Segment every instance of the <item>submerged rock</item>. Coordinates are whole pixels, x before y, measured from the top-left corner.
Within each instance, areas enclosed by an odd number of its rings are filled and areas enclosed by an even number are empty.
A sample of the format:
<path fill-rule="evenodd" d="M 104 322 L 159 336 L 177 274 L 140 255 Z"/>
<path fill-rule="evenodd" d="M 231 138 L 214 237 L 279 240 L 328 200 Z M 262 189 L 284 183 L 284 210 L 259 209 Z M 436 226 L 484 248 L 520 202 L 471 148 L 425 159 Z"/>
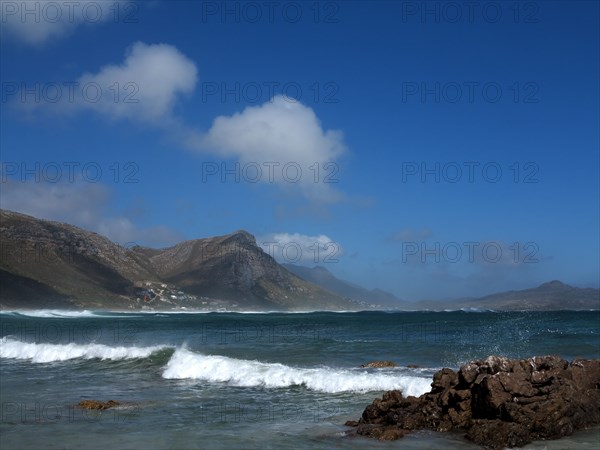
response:
<path fill-rule="evenodd" d="M 464 430 L 468 439 L 486 448 L 497 449 L 522 446 L 535 440 L 556 439 L 569 435 L 577 430 L 600 424 L 600 360 L 589 360 L 577 359 L 570 363 L 557 356 L 534 357 L 524 360 L 513 360 L 503 357 L 491 356 L 484 360 L 478 360 L 462 366 L 458 372 L 445 368 L 434 374 L 431 391 L 417 398 L 412 396 L 404 397 L 400 391 L 389 391 L 365 408 L 360 421 L 348 421 L 345 425 L 356 427 L 356 434 L 386 440 L 397 439 L 414 430 L 427 429 L 439 431 Z"/>
<path fill-rule="evenodd" d="M 364 368 L 380 368 L 397 367 L 397 364 L 391 361 L 375 361 L 365 364 L 362 365 L 359 367 Z"/>
<path fill-rule="evenodd" d="M 112 400 L 108 400 L 107 402 L 104 402 L 96 400 L 83 400 L 78 403 L 81 408 L 91 410 L 104 410 L 120 405 L 120 403 L 116 401 Z"/>

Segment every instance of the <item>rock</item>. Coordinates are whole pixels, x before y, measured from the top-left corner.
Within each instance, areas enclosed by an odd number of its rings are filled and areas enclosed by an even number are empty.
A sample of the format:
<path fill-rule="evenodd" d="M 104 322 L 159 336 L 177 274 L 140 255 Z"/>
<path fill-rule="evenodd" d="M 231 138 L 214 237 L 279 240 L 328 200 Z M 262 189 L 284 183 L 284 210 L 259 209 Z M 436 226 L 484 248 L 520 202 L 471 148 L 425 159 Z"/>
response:
<path fill-rule="evenodd" d="M 405 366 L 408 368 L 421 368 L 421 366 L 419 365 L 413 364 L 409 364 Z"/>
<path fill-rule="evenodd" d="M 112 400 L 108 400 L 107 402 L 104 402 L 96 400 L 83 400 L 78 403 L 81 408 L 91 410 L 104 410 L 120 405 L 120 403 L 116 401 Z"/>
<path fill-rule="evenodd" d="M 389 361 L 374 361 L 366 364 L 361 365 L 360 367 L 363 368 L 380 368 L 397 367 L 397 364 L 393 362 Z"/>
<path fill-rule="evenodd" d="M 477 444 L 490 449 L 499 449 L 521 447 L 532 441 L 528 437 L 528 433 L 527 428 L 519 424 L 511 422 L 504 422 L 500 420 L 477 420 L 467 432 L 467 438 Z M 502 442 L 506 444 L 497 445 L 498 442 Z"/>
<path fill-rule="evenodd" d="M 570 363 L 557 356 L 538 356 L 524 360 L 513 360 L 503 357 L 491 356 L 483 360 L 473 361 L 461 367 L 458 372 L 445 368 L 434 374 L 431 391 L 419 397 L 404 397 L 400 391 L 389 391 L 366 407 L 360 420 L 346 422 L 347 426 L 355 427 L 357 434 L 382 440 L 399 439 L 414 430 L 427 429 L 439 431 L 462 430 L 471 441 L 490 449 L 522 446 L 535 440 L 556 439 L 569 435 L 577 430 L 600 424 L 600 360 L 589 360 L 577 359 Z"/>

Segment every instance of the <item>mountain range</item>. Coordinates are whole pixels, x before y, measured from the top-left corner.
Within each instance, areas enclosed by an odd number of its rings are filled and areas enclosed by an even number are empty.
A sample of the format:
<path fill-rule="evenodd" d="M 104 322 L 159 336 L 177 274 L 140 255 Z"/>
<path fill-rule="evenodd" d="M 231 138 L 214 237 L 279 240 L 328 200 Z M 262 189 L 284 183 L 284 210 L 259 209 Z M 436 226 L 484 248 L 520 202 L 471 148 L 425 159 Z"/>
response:
<path fill-rule="evenodd" d="M 587 310 L 591 309 L 600 310 L 600 290 L 592 288 L 581 288 L 568 285 L 557 280 L 553 280 L 542 284 L 534 288 L 497 293 L 478 298 L 457 299 L 449 302 L 419 302 L 414 305 L 416 310 L 426 308 L 435 309 L 466 309 L 473 308 L 511 311 L 509 310 Z"/>
<path fill-rule="evenodd" d="M 202 309 L 277 310 L 359 310 L 357 303 L 334 294 L 289 272 L 258 246 L 253 236 L 245 231 L 238 231 L 224 236 L 186 241 L 165 249 L 154 249 L 142 247 L 124 248 L 97 234 L 67 224 L 44 220 L 5 210 L 0 210 L 0 306 L 6 308 L 65 307 L 95 309 L 128 309 L 135 308 L 170 309 L 179 308 Z"/>
<path fill-rule="evenodd" d="M 364 305 L 375 305 L 385 307 L 398 307 L 407 303 L 388 292 L 378 289 L 374 289 L 370 290 L 350 282 L 337 278 L 326 268 L 322 266 L 315 266 L 311 268 L 292 264 L 283 264 L 283 266 L 291 272 L 304 279 L 318 285 L 327 290 L 345 298 L 349 298 Z"/>
<path fill-rule="evenodd" d="M 436 301 L 406 302 L 387 292 L 377 289 L 370 290 L 336 277 L 323 266 L 310 267 L 279 263 L 260 248 L 251 234 L 243 230 L 222 236 L 185 241 L 171 247 L 158 249 L 137 246 L 125 248 L 100 235 L 68 224 L 39 219 L 7 210 L 0 210 L 0 307 L 9 309 L 54 308 L 111 309 L 117 310 L 136 309 L 242 310 L 294 310 L 299 311 L 322 310 L 400 309 L 409 310 L 475 308 L 480 309 L 513 310 L 600 309 L 600 290 L 574 287 L 555 280 L 531 289 L 498 293 L 479 298 L 466 298 L 442 302 Z"/>

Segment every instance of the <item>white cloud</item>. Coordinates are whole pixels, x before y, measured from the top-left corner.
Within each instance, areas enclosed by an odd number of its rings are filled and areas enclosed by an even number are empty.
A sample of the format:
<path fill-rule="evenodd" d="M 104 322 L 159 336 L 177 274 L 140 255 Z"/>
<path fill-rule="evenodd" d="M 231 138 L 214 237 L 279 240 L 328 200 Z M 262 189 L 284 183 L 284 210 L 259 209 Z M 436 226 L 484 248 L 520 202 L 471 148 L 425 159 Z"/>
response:
<path fill-rule="evenodd" d="M 131 219 L 125 216 L 114 216 L 109 212 L 112 193 L 106 186 L 100 184 L 79 182 L 69 183 L 50 183 L 22 182 L 8 179 L 1 184 L 0 197 L 0 207 L 43 219 L 65 222 L 89 230 L 97 232 L 122 245 L 134 242 L 141 245 L 156 246 L 164 246 L 173 244 L 183 239 L 180 234 L 164 226 L 141 228 L 135 225 Z"/>
<path fill-rule="evenodd" d="M 326 235 L 321 234 L 313 236 L 296 233 L 273 233 L 257 238 L 258 245 L 262 247 L 264 251 L 273 257 L 279 262 L 283 263 L 304 264 L 320 264 L 337 263 L 344 250 L 341 245 Z"/>
<path fill-rule="evenodd" d="M 308 164 L 317 161 L 327 161 L 337 157 L 344 152 L 343 136 L 340 131 L 332 130 L 324 131 L 314 111 L 298 102 L 281 96 L 277 96 L 261 106 L 247 107 L 243 112 L 228 116 L 220 116 L 215 119 L 212 126 L 205 137 L 203 144 L 217 151 L 225 157 L 236 156 L 243 161 L 279 161 L 282 157 L 292 161 Z"/>
<path fill-rule="evenodd" d="M 90 227 L 101 217 L 103 207 L 110 201 L 110 191 L 104 185 L 92 183 L 61 183 L 21 182 L 8 179 L 2 181 L 0 193 L 0 204 L 3 209 L 7 209 L 50 220 L 63 221 L 85 227 Z"/>
<path fill-rule="evenodd" d="M 30 0 L 8 1 L 3 0 L 0 4 L 2 30 L 8 35 L 29 45 L 40 46 L 52 40 L 61 38 L 69 34 L 77 27 L 83 25 L 91 25 L 111 21 L 120 21 L 135 20 L 135 11 L 137 7 L 130 0 L 106 1 L 75 1 Z"/>
<path fill-rule="evenodd" d="M 196 85 L 198 72 L 196 64 L 173 46 L 165 44 L 149 45 L 138 41 L 130 47 L 122 64 L 105 66 L 95 73 L 86 73 L 77 79 L 75 87 L 63 87 L 59 101 L 34 101 L 31 97 L 21 98 L 23 108 L 31 112 L 41 111 L 53 114 L 66 114 L 84 111 L 93 111 L 112 120 L 126 119 L 143 123 L 161 129 L 183 147 L 204 154 L 213 154 L 220 158 L 237 160 L 240 165 L 239 170 L 247 183 L 261 182 L 276 185 L 285 191 L 309 199 L 313 204 L 321 206 L 332 204 L 343 199 L 341 192 L 335 188 L 341 177 L 337 161 L 346 149 L 341 130 L 324 129 L 314 110 L 293 99 L 277 96 L 262 105 L 249 107 L 234 115 L 217 117 L 207 132 L 185 124 L 181 118 L 175 117 L 174 108 L 181 95 L 192 95 Z M 54 95 L 56 90 L 48 87 L 46 97 Z"/>
<path fill-rule="evenodd" d="M 77 81 L 82 88 L 87 89 L 87 93 L 80 96 L 77 105 L 81 108 L 93 110 L 117 119 L 133 119 L 150 122 L 170 119 L 178 96 L 182 94 L 191 94 L 194 90 L 197 79 L 197 69 L 194 63 L 173 46 L 165 44 L 149 45 L 138 41 L 128 49 L 125 60 L 122 65 L 107 65 L 95 74 L 84 74 Z M 102 92 L 97 102 L 96 98 L 98 92 Z"/>
<path fill-rule="evenodd" d="M 21 101 L 21 108 L 30 113 L 36 112 L 66 115 L 83 111 L 93 111 L 112 120 L 127 119 L 147 123 L 167 129 L 176 126 L 176 121 L 173 116 L 173 110 L 179 96 L 193 93 L 197 80 L 197 69 L 194 63 L 173 46 L 165 44 L 146 44 L 142 42 L 137 42 L 127 49 L 124 62 L 119 65 L 106 65 L 96 73 L 85 73 L 76 80 L 70 82 L 39 84 L 35 91 L 39 91 L 39 99 L 32 95 L 28 96 L 22 94 L 13 98 Z"/>
<path fill-rule="evenodd" d="M 218 116 L 206 134 L 195 134 L 187 140 L 188 146 L 203 151 L 212 151 L 225 158 L 237 158 L 242 165 L 257 164 L 273 177 L 263 174 L 259 181 L 278 183 L 283 186 L 298 186 L 307 197 L 324 202 L 339 201 L 340 195 L 332 186 L 332 182 L 337 182 L 338 170 L 336 159 L 346 151 L 342 132 L 338 130 L 324 130 L 314 111 L 298 101 L 281 96 L 277 96 L 263 105 L 244 108 L 243 112 L 228 116 Z M 274 164 L 272 173 L 267 170 L 270 164 Z"/>

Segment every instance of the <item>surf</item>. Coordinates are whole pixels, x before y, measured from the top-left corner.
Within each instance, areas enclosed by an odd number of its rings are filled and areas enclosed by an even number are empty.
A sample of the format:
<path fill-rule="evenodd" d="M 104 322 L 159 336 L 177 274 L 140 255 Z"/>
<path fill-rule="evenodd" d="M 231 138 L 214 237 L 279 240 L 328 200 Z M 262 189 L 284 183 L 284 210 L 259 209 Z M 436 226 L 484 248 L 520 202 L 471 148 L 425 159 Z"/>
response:
<path fill-rule="evenodd" d="M 173 347 L 166 346 L 132 347 L 121 346 L 113 347 L 101 344 L 78 344 L 74 343 L 64 344 L 34 343 L 23 342 L 9 337 L 3 337 L 0 342 L 0 358 L 22 360 L 29 360 L 34 363 L 44 363 L 68 361 L 78 359 L 119 360 L 138 359 L 147 358 L 156 353 Z"/>
<path fill-rule="evenodd" d="M 278 363 L 266 363 L 254 360 L 245 360 L 216 355 L 205 355 L 193 352 L 185 348 L 179 348 L 172 355 L 161 376 L 166 379 L 186 379 L 217 383 L 226 383 L 233 386 L 242 387 L 284 388 L 296 386 L 302 386 L 309 390 L 326 393 L 360 392 L 381 391 L 398 389 L 405 395 L 417 396 L 430 391 L 431 379 L 401 374 L 396 371 L 390 371 L 378 373 L 363 370 L 321 367 L 311 368 L 297 368 Z"/>

